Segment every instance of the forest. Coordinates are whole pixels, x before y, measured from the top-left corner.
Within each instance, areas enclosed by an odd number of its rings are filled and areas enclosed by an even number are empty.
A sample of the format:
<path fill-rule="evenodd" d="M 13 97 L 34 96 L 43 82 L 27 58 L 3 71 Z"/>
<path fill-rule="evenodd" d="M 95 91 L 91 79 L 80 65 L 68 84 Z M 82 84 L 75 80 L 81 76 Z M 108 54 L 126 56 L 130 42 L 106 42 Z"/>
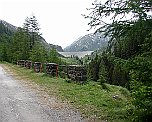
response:
<path fill-rule="evenodd" d="M 40 28 L 36 18 L 33 14 L 31 17 L 27 17 L 25 20 L 25 22 L 23 25 L 23 27 L 19 27 L 15 30 L 10 30 L 10 28 L 5 27 L 5 26 L 1 21 L 0 26 L 0 35 L 1 33 L 0 42 L 0 47 L 1 45 L 0 52 L 0 60 L 3 61 L 12 62 L 16 63 L 17 60 L 30 60 L 34 62 L 34 61 L 49 62 L 61 63 L 61 59 L 58 56 L 57 52 L 54 48 L 50 49 L 47 47 L 45 45 L 42 40 L 42 35 L 40 32 Z"/>
<path fill-rule="evenodd" d="M 101 4 L 101 2 L 95 2 L 92 8 L 88 9 L 92 12 L 88 15 L 84 15 L 85 18 L 90 19 L 90 23 L 89 24 L 91 28 L 100 26 L 96 32 L 104 32 L 104 34 L 110 38 L 107 49 L 103 51 L 101 55 L 96 55 L 94 59 L 93 58 L 88 67 L 89 71 L 88 70 L 89 77 L 95 81 L 101 82 L 102 85 L 105 81 L 110 84 L 120 85 L 129 89 L 131 93 L 133 98 L 132 103 L 135 107 L 130 109 L 129 111 L 132 116 L 133 121 L 137 121 L 150 122 L 152 119 L 152 1 L 150 0 L 107 0 L 106 4 Z M 110 24 L 103 21 L 105 17 L 109 18 L 113 21 Z"/>
<path fill-rule="evenodd" d="M 128 89 L 131 93 L 133 99 L 130 104 L 134 106 L 128 109 L 128 113 L 132 119 L 132 121 L 143 122 L 150 122 L 152 119 L 152 0 L 107 0 L 105 4 L 103 4 L 97 0 L 92 4 L 92 8 L 89 8 L 90 14 L 88 15 L 82 15 L 91 21 L 87 24 L 92 28 L 97 27 L 96 32 L 104 33 L 104 35 L 110 39 L 107 48 L 101 52 L 94 55 L 88 62 L 83 64 L 86 65 L 88 78 L 96 82 L 100 82 L 101 86 L 105 83 L 122 86 Z M 15 62 L 18 60 L 27 60 L 45 62 L 52 62 L 60 64 L 65 64 L 62 60 L 58 55 L 55 49 L 47 50 L 40 40 L 41 35 L 39 26 L 35 16 L 30 17 L 26 17 L 24 25 L 22 28 L 18 28 L 16 32 L 13 32 L 4 27 L 4 24 L 0 23 L 0 61 Z M 111 22 L 107 23 L 102 20 L 108 17 Z"/>

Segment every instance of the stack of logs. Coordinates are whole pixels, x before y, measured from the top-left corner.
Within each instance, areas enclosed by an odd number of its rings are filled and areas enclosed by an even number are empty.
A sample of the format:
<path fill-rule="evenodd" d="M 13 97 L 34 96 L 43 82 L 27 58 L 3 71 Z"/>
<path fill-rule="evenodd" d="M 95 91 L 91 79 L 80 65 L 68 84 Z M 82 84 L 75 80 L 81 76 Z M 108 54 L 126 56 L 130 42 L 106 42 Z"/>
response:
<path fill-rule="evenodd" d="M 58 77 L 58 64 L 54 63 L 47 63 L 46 66 L 46 73 L 51 76 L 55 76 Z"/>
<path fill-rule="evenodd" d="M 86 78 L 87 72 L 87 71 L 85 67 L 84 66 L 76 65 L 69 65 L 68 68 L 68 78 L 70 78 L 70 79 L 79 83 L 84 83 L 85 80 L 86 82 L 87 76 Z"/>
<path fill-rule="evenodd" d="M 29 69 L 31 69 L 32 65 L 32 62 L 27 60 L 19 60 L 17 61 L 17 65 L 18 65 L 22 67 L 25 67 Z"/>
<path fill-rule="evenodd" d="M 25 66 L 27 69 L 31 69 L 32 67 L 32 62 L 27 60 L 25 62 Z"/>
<path fill-rule="evenodd" d="M 34 71 L 37 73 L 42 72 L 42 63 L 40 62 L 34 62 Z"/>
<path fill-rule="evenodd" d="M 18 60 L 17 62 L 17 66 L 18 65 L 22 67 L 25 67 L 25 60 Z"/>
<path fill-rule="evenodd" d="M 63 78 L 67 78 L 67 77 L 73 81 L 77 82 L 78 83 L 84 83 L 87 79 L 86 74 L 87 76 L 87 71 L 85 67 L 80 65 L 70 65 L 68 66 L 64 65 L 60 65 L 59 68 L 59 72 L 58 70 L 58 64 L 54 63 L 46 63 L 46 67 L 43 71 L 46 71 L 47 74 L 51 76 L 55 76 L 58 77 L 58 72 L 61 74 L 59 75 Z M 33 68 L 32 67 L 32 62 L 27 60 L 18 60 L 17 65 L 28 68 L 29 69 Z M 34 71 L 37 73 L 42 72 L 42 69 L 43 68 L 45 68 L 41 66 L 43 65 L 42 64 L 41 62 L 34 62 Z"/>

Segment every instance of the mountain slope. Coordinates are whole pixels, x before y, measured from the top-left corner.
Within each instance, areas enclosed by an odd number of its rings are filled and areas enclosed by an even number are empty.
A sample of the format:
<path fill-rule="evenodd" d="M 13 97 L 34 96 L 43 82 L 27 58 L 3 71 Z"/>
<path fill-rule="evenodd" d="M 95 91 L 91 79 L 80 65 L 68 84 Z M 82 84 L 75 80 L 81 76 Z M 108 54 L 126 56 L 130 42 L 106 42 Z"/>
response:
<path fill-rule="evenodd" d="M 14 26 L 6 22 L 7 21 L 0 20 L 0 40 L 1 42 L 5 40 L 5 38 L 7 38 L 11 37 L 16 31 L 17 29 L 18 28 Z M 9 40 L 10 39 L 8 39 L 8 40 Z"/>
<path fill-rule="evenodd" d="M 10 31 L 15 32 L 17 29 L 17 27 L 5 21 L 0 19 L 0 23 L 1 27 L 2 25 Z"/>
<path fill-rule="evenodd" d="M 0 20 L 0 36 L 5 35 L 11 36 L 16 32 L 18 27 L 15 26 L 3 20 Z M 40 37 L 41 43 L 48 49 L 50 49 L 55 48 L 57 51 L 62 52 L 63 50 L 61 46 L 50 44 L 49 45 L 43 37 Z"/>
<path fill-rule="evenodd" d="M 98 50 L 106 46 L 107 44 L 107 40 L 109 39 L 102 37 L 104 36 L 99 33 L 94 33 L 96 34 L 90 33 L 92 34 L 89 34 L 79 38 L 79 39 L 74 42 L 69 46 L 64 49 L 64 51 L 71 52 L 86 51 L 93 51 Z"/>

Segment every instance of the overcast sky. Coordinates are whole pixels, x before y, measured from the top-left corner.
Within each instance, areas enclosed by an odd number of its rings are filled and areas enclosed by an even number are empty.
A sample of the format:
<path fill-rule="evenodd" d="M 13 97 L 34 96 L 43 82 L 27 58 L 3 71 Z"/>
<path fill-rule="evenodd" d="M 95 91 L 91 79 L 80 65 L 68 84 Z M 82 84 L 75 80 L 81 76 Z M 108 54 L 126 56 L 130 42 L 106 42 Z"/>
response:
<path fill-rule="evenodd" d="M 4 20 L 14 25 L 20 27 L 18 26 L 22 27 L 26 17 L 29 17 L 34 13 L 40 25 L 41 30 L 40 31 L 48 43 L 55 44 L 62 46 L 63 48 L 69 45 L 81 36 L 85 36 L 84 35 L 95 31 L 92 31 L 88 32 L 89 26 L 87 25 L 88 21 L 88 20 L 84 19 L 81 14 L 84 14 L 88 12 L 85 8 L 90 8 L 92 3 L 95 1 L 93 0 L 0 0 L 0 19 Z"/>

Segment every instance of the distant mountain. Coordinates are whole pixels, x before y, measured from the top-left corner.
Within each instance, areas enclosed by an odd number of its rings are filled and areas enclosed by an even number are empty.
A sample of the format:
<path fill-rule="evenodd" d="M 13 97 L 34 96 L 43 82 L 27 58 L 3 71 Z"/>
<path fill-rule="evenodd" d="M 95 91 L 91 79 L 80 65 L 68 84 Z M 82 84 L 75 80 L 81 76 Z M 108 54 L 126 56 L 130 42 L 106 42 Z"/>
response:
<path fill-rule="evenodd" d="M 46 40 L 42 37 L 40 37 L 41 42 L 48 50 L 54 48 L 55 49 L 59 52 L 63 52 L 64 51 L 61 46 L 57 45 L 50 44 L 46 42 Z"/>
<path fill-rule="evenodd" d="M 0 35 L 5 34 L 11 36 L 16 32 L 18 27 L 15 26 L 3 20 L 0 20 Z M 50 44 L 49 45 L 43 37 L 40 37 L 41 43 L 48 49 L 52 49 L 53 48 L 60 52 L 63 52 L 63 50 L 61 46 Z"/>
<path fill-rule="evenodd" d="M 10 31 L 15 32 L 17 29 L 17 27 L 5 21 L 0 19 L 0 22 L 1 26 L 2 26 L 9 30 Z"/>
<path fill-rule="evenodd" d="M 108 41 L 108 39 L 103 37 L 104 36 L 99 33 L 92 33 L 90 34 L 89 34 L 79 38 L 79 39 L 74 42 L 69 46 L 64 49 L 64 51 L 68 52 L 72 52 L 87 51 L 93 51 L 98 50 L 106 46 Z"/>
<path fill-rule="evenodd" d="M 59 52 L 64 52 L 64 51 L 61 46 L 57 45 L 49 44 L 49 48 L 52 48 L 50 49 L 54 48 Z"/>

